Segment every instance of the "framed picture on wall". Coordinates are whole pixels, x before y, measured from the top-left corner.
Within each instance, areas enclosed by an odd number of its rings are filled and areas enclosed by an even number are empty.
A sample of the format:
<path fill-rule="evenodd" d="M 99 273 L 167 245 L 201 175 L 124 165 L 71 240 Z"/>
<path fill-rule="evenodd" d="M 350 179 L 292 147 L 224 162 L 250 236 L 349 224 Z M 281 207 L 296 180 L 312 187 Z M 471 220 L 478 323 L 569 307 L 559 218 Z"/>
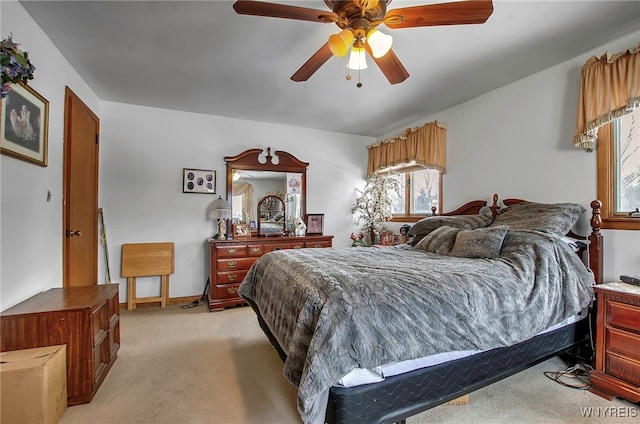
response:
<path fill-rule="evenodd" d="M 307 227 L 306 232 L 307 235 L 322 235 L 324 230 L 324 214 L 307 214 L 305 221 Z"/>
<path fill-rule="evenodd" d="M 7 93 L 6 97 L 2 99 L 0 109 L 0 150 L 2 154 L 14 157 L 43 167 L 47 167 L 48 128 L 49 102 L 32 88 L 22 83 L 11 83 L 11 89 Z"/>
<path fill-rule="evenodd" d="M 183 168 L 183 193 L 196 193 L 215 194 L 216 182 L 216 172 L 212 170 L 194 169 Z"/>

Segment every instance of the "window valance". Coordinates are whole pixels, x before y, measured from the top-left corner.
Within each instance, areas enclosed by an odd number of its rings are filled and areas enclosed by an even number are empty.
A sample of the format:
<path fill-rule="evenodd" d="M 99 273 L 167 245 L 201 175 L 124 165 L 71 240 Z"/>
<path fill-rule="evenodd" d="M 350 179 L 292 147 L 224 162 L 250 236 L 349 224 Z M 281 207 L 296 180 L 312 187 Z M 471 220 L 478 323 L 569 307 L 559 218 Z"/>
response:
<path fill-rule="evenodd" d="M 402 167 L 424 167 L 438 170 L 444 174 L 446 170 L 446 125 L 438 121 L 434 121 L 413 129 L 407 128 L 403 133 L 389 139 L 383 140 L 368 146 L 368 176 L 378 171 Z"/>
<path fill-rule="evenodd" d="M 608 123 L 614 119 L 622 116 L 640 105 L 640 44 L 635 47 L 616 54 L 606 53 L 599 58 L 593 56 L 586 61 L 582 69 L 582 74 L 575 134 L 573 141 L 574 146 L 590 151 L 594 150 L 598 127 Z"/>

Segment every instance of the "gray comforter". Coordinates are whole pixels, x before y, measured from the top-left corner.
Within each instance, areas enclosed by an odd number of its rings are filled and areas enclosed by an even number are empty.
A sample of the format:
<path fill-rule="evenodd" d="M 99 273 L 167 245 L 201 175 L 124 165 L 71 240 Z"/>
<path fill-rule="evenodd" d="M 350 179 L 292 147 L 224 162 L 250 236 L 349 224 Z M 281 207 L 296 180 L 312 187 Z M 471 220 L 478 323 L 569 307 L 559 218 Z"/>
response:
<path fill-rule="evenodd" d="M 274 252 L 262 256 L 252 267 L 240 287 L 240 294 L 254 303 L 287 356 L 284 368 L 285 377 L 298 388 L 298 410 L 306 423 L 317 396 L 355 368 L 366 368 L 452 350 L 487 349 L 514 344 L 527 339 L 550 326 L 578 313 L 592 301 L 593 276 L 566 244 L 552 237 L 530 232 L 508 231 L 499 259 L 470 259 L 437 255 L 405 245 L 385 248 L 339 248 L 290 250 Z"/>

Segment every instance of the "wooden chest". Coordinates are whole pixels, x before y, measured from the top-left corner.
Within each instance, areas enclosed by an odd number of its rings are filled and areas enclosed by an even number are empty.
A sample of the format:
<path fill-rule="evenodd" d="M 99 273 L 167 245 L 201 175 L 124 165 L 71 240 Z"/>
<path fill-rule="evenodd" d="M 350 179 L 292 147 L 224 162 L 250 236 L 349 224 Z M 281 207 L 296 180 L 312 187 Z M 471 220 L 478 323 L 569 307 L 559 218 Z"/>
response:
<path fill-rule="evenodd" d="M 67 361 L 67 389 L 68 405 L 75 405 L 90 402 L 116 359 L 120 345 L 119 308 L 119 293 L 117 284 L 63 288 L 54 288 L 36 295 L 5 311 L 0 316 L 1 337 L 0 346 L 2 351 L 8 351 L 57 345 L 66 345 Z"/>

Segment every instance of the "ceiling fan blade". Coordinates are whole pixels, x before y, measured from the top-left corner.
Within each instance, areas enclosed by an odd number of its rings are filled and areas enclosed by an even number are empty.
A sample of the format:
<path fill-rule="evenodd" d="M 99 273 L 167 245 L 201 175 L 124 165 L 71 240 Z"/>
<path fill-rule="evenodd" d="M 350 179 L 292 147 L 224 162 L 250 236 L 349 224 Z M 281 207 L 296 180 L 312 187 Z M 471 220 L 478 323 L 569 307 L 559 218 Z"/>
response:
<path fill-rule="evenodd" d="M 327 42 L 290 78 L 296 82 L 300 82 L 308 80 L 328 59 L 332 57 L 332 53 Z"/>
<path fill-rule="evenodd" d="M 256 1 L 238 0 L 233 5 L 234 10 L 239 14 L 269 17 L 283 18 L 308 21 L 328 23 L 337 21 L 338 17 L 334 12 L 313 9 L 295 6 Z"/>
<path fill-rule="evenodd" d="M 396 84 L 405 81 L 410 75 L 391 48 L 384 56 L 377 58 L 373 57 L 372 51 L 368 44 L 365 44 L 365 48 L 371 57 L 386 77 L 391 84 Z"/>
<path fill-rule="evenodd" d="M 492 0 L 468 0 L 463 1 L 425 5 L 394 9 L 389 11 L 385 16 L 384 20 L 386 25 L 390 28 L 394 29 L 429 26 L 471 24 L 478 24 L 486 22 L 493 11 Z M 402 21 L 398 22 L 397 17 L 403 17 Z"/>

